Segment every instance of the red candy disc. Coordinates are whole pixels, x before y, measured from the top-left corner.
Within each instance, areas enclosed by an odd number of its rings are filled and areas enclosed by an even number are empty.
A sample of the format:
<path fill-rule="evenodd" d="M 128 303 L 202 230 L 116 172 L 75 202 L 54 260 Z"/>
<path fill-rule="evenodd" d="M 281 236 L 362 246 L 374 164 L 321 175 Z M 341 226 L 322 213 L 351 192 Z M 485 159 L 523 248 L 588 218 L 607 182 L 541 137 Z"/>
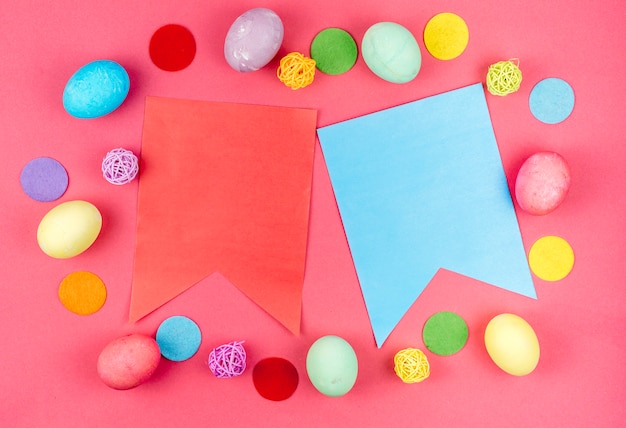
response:
<path fill-rule="evenodd" d="M 188 29 L 178 24 L 168 24 L 158 29 L 151 38 L 149 50 L 151 59 L 156 66 L 165 71 L 178 71 L 183 69 L 190 65 L 195 56 L 196 50 L 196 45 L 194 37 Z"/>
<path fill-rule="evenodd" d="M 253 372 L 253 379 L 254 385 L 260 395 L 269 400 L 276 401 L 281 401 L 290 397 L 295 391 L 297 387 L 299 379 L 298 372 L 292 363 L 282 358 L 273 357 L 262 360 L 255 365 Z"/>

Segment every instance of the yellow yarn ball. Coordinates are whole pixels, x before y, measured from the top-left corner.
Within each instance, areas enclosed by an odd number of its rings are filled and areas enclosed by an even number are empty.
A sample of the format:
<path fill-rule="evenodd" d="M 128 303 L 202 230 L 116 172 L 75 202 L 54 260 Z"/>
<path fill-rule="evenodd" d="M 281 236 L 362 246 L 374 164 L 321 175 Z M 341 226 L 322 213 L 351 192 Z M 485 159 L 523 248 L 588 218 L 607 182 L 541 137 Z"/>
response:
<path fill-rule="evenodd" d="M 517 91 L 520 87 L 522 79 L 522 74 L 519 68 L 519 59 L 512 59 L 514 60 L 501 61 L 490 66 L 488 70 L 486 81 L 488 91 L 493 95 L 504 96 Z"/>
<path fill-rule="evenodd" d="M 277 72 L 277 76 L 282 83 L 294 90 L 308 86 L 313 82 L 315 73 L 316 63 L 313 59 L 306 57 L 300 53 L 296 52 L 291 52 L 281 59 Z"/>
<path fill-rule="evenodd" d="M 421 382 L 430 376 L 430 367 L 426 355 L 421 350 L 413 348 L 407 348 L 396 353 L 394 360 L 394 371 L 401 380 L 406 383 L 414 383 Z"/>

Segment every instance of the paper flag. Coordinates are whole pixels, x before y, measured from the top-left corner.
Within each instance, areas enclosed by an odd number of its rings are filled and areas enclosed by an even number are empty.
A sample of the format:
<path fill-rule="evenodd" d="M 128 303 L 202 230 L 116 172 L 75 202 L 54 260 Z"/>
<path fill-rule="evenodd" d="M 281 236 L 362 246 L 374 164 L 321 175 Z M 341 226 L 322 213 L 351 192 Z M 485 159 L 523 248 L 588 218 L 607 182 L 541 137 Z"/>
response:
<path fill-rule="evenodd" d="M 376 341 L 380 347 L 438 270 L 442 268 L 530 297 L 536 297 L 517 221 L 489 115 L 482 85 L 477 84 L 319 129 L 318 134 Z"/>
<path fill-rule="evenodd" d="M 137 238 L 130 310 L 130 322 L 138 320 L 214 272 L 219 272 L 233 284 L 295 334 L 299 334 L 306 246 L 308 226 L 317 112 L 313 110 L 147 97 L 146 101 L 139 186 Z"/>

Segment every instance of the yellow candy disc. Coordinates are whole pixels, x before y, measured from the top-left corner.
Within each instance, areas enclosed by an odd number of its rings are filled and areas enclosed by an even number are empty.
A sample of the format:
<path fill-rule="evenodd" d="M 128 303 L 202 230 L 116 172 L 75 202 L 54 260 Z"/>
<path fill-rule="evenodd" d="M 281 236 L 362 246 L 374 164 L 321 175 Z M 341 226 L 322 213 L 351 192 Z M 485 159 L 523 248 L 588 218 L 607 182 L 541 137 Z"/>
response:
<path fill-rule="evenodd" d="M 536 241 L 532 246 L 529 252 L 529 264 L 534 274 L 540 278 L 547 281 L 557 281 L 566 277 L 572 269 L 574 264 L 574 253 L 571 247 L 567 241 L 557 236 L 544 236 Z"/>
<path fill-rule="evenodd" d="M 468 27 L 463 19 L 457 15 L 452 13 L 440 13 L 432 18 L 427 24 L 424 31 L 424 42 L 427 49 L 433 57 L 442 60 L 448 60 L 453 59 L 461 55 L 468 45 L 469 37 Z"/>

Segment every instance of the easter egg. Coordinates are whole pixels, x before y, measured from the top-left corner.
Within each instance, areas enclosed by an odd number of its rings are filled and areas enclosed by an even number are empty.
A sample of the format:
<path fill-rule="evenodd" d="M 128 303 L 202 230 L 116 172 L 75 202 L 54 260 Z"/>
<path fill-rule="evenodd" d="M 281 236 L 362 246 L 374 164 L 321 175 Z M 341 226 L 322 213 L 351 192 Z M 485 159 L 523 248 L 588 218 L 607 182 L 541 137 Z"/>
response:
<path fill-rule="evenodd" d="M 37 241 L 43 252 L 52 257 L 61 259 L 70 258 L 82 253 L 90 247 L 99 235 L 102 225 L 102 218 L 98 209 L 91 203 L 80 200 L 75 200 L 62 203 L 51 209 L 41 220 L 37 232 Z"/>
<path fill-rule="evenodd" d="M 358 363 L 356 355 L 350 344 L 342 338 L 337 336 L 329 335 L 320 338 L 312 344 L 308 352 L 306 360 L 306 366 L 308 377 L 316 389 L 321 393 L 327 396 L 335 397 L 344 395 L 350 391 L 356 382 L 358 371 Z"/>
<path fill-rule="evenodd" d="M 274 11 L 266 8 L 255 8 L 245 12 L 234 21 L 227 33 L 224 46 L 224 53 L 227 63 L 235 70 L 241 72 L 255 71 L 267 65 L 276 55 L 283 41 L 284 29 L 281 19 Z"/>
<path fill-rule="evenodd" d="M 420 49 L 415 38 L 409 30 L 399 24 L 391 22 L 381 22 L 371 26 L 363 36 L 361 50 L 363 58 L 370 70 L 379 77 L 393 83 L 405 83 L 415 79 L 420 69 L 422 60 Z"/>
<path fill-rule="evenodd" d="M 484 336 L 485 344 L 487 351 L 489 355 L 496 365 L 509 374 L 517 376 L 523 376 L 532 372 L 536 367 L 538 363 L 540 355 L 540 349 L 537 337 L 532 327 L 523 319 L 517 315 L 505 313 L 496 316 L 487 325 Z"/>
<path fill-rule="evenodd" d="M 552 152 L 537 152 L 524 161 L 517 175 L 515 186 L 515 192 L 516 198 L 521 208 L 528 213 L 534 215 L 545 215 L 555 210 L 564 200 L 570 187 L 571 181 L 570 169 L 566 161 L 559 154 Z"/>
<path fill-rule="evenodd" d="M 158 344 L 153 338 L 142 334 L 131 334 L 113 340 L 101 351 L 97 363 L 97 372 L 102 381 L 108 386 L 115 389 L 124 390 L 133 388 L 143 383 L 150 378 L 157 368 L 160 361 L 161 356 Z"/>
<path fill-rule="evenodd" d="M 119 107 L 128 95 L 130 84 L 129 76 L 124 68 L 116 62 L 108 60 L 98 60 L 86 64 L 74 73 L 66 84 L 63 94 L 63 105 L 66 111 L 71 115 L 78 118 L 97 118 L 110 113 Z"/>

